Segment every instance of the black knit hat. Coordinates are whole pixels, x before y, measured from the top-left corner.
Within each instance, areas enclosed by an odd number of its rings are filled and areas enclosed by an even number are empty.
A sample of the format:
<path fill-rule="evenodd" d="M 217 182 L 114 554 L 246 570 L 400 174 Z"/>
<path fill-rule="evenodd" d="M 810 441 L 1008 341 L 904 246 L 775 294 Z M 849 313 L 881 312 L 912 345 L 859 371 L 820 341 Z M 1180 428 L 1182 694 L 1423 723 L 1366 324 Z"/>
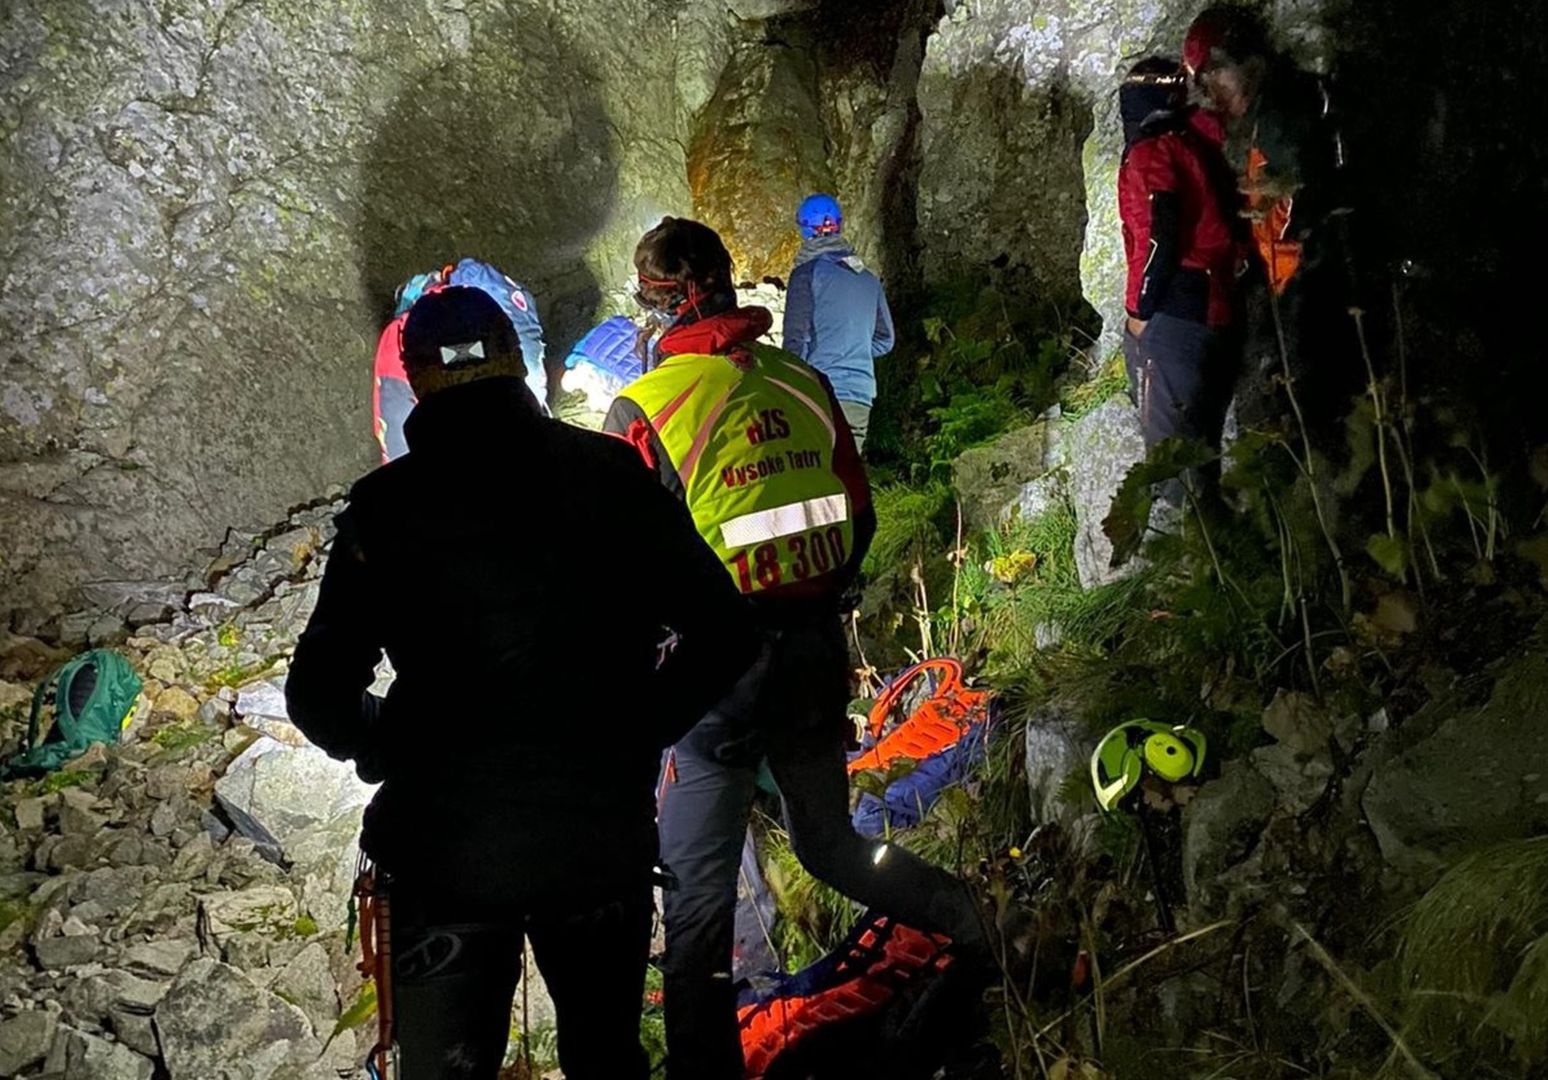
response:
<path fill-rule="evenodd" d="M 526 374 L 519 341 L 512 324 L 496 300 L 479 288 L 451 286 L 423 295 L 411 308 L 402 327 L 401 354 L 408 380 L 418 396 L 479 380 L 504 377 L 524 378 Z"/>

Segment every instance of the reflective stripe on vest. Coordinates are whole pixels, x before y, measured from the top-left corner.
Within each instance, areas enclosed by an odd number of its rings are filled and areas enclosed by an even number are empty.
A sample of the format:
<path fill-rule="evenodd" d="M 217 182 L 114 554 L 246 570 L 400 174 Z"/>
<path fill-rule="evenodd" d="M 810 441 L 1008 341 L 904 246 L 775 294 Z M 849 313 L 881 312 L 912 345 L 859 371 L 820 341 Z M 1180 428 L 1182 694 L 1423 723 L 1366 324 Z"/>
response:
<path fill-rule="evenodd" d="M 622 394 L 638 404 L 653 426 L 683 485 L 688 507 L 701 536 L 722 560 L 743 593 L 758 594 L 832 574 L 844 565 L 853 542 L 851 509 L 844 483 L 832 470 L 837 427 L 829 397 L 816 373 L 788 354 L 768 346 L 747 346 L 741 365 L 728 357 L 697 354 L 673 356 L 629 386 Z"/>
<path fill-rule="evenodd" d="M 847 520 L 849 516 L 847 495 L 839 494 L 751 513 L 722 523 L 720 527 L 724 543 L 730 548 L 776 539 L 816 527 L 836 524 Z"/>

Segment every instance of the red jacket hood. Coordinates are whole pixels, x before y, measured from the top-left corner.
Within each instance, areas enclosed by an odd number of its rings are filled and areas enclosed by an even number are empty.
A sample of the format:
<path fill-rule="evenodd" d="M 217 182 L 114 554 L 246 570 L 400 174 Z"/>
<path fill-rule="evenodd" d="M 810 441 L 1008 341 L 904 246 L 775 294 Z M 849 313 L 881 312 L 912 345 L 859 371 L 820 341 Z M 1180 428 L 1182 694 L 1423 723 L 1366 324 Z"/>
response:
<path fill-rule="evenodd" d="M 688 324 L 675 327 L 662 336 L 658 344 L 658 355 L 663 358 L 673 355 L 688 354 L 718 355 L 726 352 L 735 346 L 756 340 L 771 329 L 773 318 L 771 312 L 764 307 L 751 306 L 733 308 L 717 315 Z"/>

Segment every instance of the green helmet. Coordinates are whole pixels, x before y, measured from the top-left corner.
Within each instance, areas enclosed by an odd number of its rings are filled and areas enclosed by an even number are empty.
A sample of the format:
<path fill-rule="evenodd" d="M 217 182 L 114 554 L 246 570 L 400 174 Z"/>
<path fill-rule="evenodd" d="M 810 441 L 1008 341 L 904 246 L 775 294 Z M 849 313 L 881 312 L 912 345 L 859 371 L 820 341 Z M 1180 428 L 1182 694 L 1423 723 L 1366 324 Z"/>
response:
<path fill-rule="evenodd" d="M 1101 740 L 1091 758 L 1092 781 L 1097 800 L 1104 811 L 1111 811 L 1137 787 L 1146 770 L 1166 781 L 1175 782 L 1201 775 L 1207 744 L 1204 734 L 1190 727 L 1138 719 L 1118 725 Z"/>

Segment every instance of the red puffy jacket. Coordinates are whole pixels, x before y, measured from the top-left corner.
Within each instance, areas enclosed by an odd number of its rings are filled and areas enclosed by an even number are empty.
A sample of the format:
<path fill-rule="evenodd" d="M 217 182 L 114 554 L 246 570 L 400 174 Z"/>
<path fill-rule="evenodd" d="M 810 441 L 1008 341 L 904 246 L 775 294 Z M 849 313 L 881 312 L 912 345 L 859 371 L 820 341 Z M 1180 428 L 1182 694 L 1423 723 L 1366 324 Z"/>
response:
<path fill-rule="evenodd" d="M 1236 273 L 1243 253 L 1234 190 L 1225 183 L 1229 173 L 1218 144 L 1210 141 L 1197 123 L 1141 138 L 1127 151 L 1119 171 L 1119 203 L 1128 269 L 1127 308 L 1130 314 L 1144 319 L 1159 311 L 1221 327 L 1235 322 Z M 1169 238 L 1155 236 L 1157 206 L 1154 196 L 1171 194 L 1166 203 L 1176 220 L 1165 222 L 1176 234 Z M 1147 271 L 1151 271 L 1154 295 L 1145 296 Z M 1156 267 L 1156 257 L 1172 260 L 1173 266 Z"/>

